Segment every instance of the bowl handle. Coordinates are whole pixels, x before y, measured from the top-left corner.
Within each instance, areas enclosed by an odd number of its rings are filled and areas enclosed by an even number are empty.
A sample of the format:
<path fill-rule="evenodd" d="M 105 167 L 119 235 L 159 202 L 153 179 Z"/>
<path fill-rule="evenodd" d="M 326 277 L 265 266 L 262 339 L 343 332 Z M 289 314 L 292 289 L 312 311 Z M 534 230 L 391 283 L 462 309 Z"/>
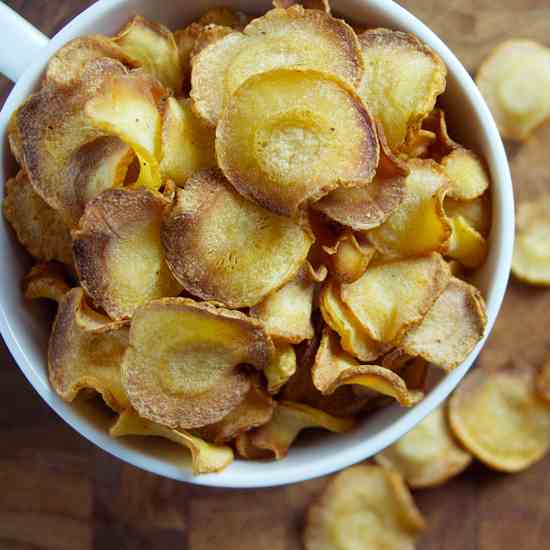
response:
<path fill-rule="evenodd" d="M 0 73 L 15 83 L 32 62 L 36 59 L 36 55 L 49 41 L 48 37 L 41 32 L 1 1 L 0 4 L 0 19 L 1 23 L 0 44 Z"/>

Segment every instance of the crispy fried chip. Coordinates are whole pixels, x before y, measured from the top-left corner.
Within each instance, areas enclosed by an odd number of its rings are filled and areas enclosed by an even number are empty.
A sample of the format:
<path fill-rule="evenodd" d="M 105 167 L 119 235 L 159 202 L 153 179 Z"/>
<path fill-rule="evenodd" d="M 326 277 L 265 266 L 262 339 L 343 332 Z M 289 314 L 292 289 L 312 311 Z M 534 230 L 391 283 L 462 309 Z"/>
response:
<path fill-rule="evenodd" d="M 400 345 L 404 351 L 412 356 L 420 356 L 426 360 L 448 371 L 452 370 L 464 361 L 484 335 L 487 318 L 484 300 L 478 290 L 470 284 L 453 277 L 445 289 L 440 295 L 419 325 L 407 332 Z"/>
<path fill-rule="evenodd" d="M 542 195 L 535 201 L 519 204 L 516 220 L 516 237 L 512 267 L 513 274 L 519 279 L 528 283 L 546 286 L 550 286 L 550 219 L 548 215 L 550 211 L 550 195 Z"/>
<path fill-rule="evenodd" d="M 350 285 L 342 285 L 341 298 L 372 338 L 379 342 L 398 344 L 404 334 L 421 321 L 439 296 L 447 286 L 451 276 L 448 265 L 439 254 L 433 253 L 427 256 L 371 265 L 360 279 Z"/>
<path fill-rule="evenodd" d="M 550 404 L 550 359 L 547 359 L 539 371 L 537 375 L 536 382 L 536 389 L 539 397 L 546 402 Z"/>
<path fill-rule="evenodd" d="M 394 444 L 375 457 L 380 464 L 390 466 L 400 472 L 408 486 L 412 488 L 425 488 L 440 485 L 465 470 L 472 461 L 471 455 L 459 446 L 450 432 L 447 422 L 445 406 L 441 406 L 431 413 Z"/>
<path fill-rule="evenodd" d="M 430 150 L 437 142 L 437 135 L 431 131 L 420 127 L 419 129 L 410 131 L 407 136 L 404 144 L 401 149 L 401 154 L 409 158 L 426 158 L 430 156 Z"/>
<path fill-rule="evenodd" d="M 447 250 L 446 255 L 458 261 L 464 266 L 471 269 L 477 268 L 483 264 L 488 254 L 488 248 L 487 243 L 484 237 L 470 225 L 469 221 L 460 215 L 451 218 L 450 221 L 452 231 Z"/>
<path fill-rule="evenodd" d="M 488 174 L 479 157 L 471 151 L 463 148 L 456 148 L 448 155 L 443 158 L 441 162 L 442 168 L 451 183 L 448 194 L 450 198 L 461 200 L 471 200 L 480 197 L 489 187 L 490 183 Z"/>
<path fill-rule="evenodd" d="M 485 193 L 484 195 L 475 199 L 466 201 L 455 200 L 446 195 L 444 202 L 444 209 L 448 218 L 455 218 L 459 216 L 463 217 L 473 229 L 485 237 L 488 235 L 491 224 L 491 207 L 489 194 Z"/>
<path fill-rule="evenodd" d="M 453 432 L 468 451 L 488 466 L 494 469 L 507 472 L 515 472 L 523 470 L 543 457 L 550 447 L 550 407 L 539 398 L 535 390 L 536 370 L 530 365 L 509 363 L 497 369 L 476 369 L 468 375 L 449 400 L 449 421 Z"/>
<path fill-rule="evenodd" d="M 445 251 L 451 234 L 451 225 L 445 214 L 443 206 L 443 201 L 450 187 L 450 182 L 438 165 L 434 161 L 414 159 L 409 161 L 410 173 L 406 180 L 406 192 L 404 200 L 384 223 L 368 233 L 368 238 L 378 251 L 388 257 L 404 257 L 424 254 L 432 251 L 441 252 Z"/>
<path fill-rule="evenodd" d="M 273 359 L 269 366 L 265 368 L 263 372 L 267 380 L 269 393 L 274 394 L 278 393 L 280 390 L 293 375 L 296 371 L 297 365 L 296 354 L 292 345 L 285 343 L 278 343 L 275 347 L 275 351 Z"/>
<path fill-rule="evenodd" d="M 22 149 L 21 138 L 18 130 L 17 121 L 17 110 L 12 113 L 9 121 L 7 129 L 7 135 L 11 153 L 19 165 L 23 165 L 23 154 Z"/>
<path fill-rule="evenodd" d="M 396 372 L 401 371 L 413 358 L 405 352 L 400 348 L 393 348 L 380 359 L 380 364 L 384 367 Z"/>
<path fill-rule="evenodd" d="M 397 400 L 401 406 L 410 407 L 422 399 L 424 393 L 417 391 L 410 391 L 401 377 L 389 369 L 376 365 L 362 365 L 355 359 L 347 354 L 341 349 L 335 334 L 329 330 L 325 329 L 311 373 L 314 385 L 324 394 L 331 394 L 339 387 L 345 385 L 359 385 Z"/>
<path fill-rule="evenodd" d="M 163 25 L 149 21 L 139 15 L 130 20 L 113 40 L 117 44 L 132 58 L 137 60 L 143 69 L 155 77 L 165 86 L 171 89 L 177 94 L 181 91 L 183 77 L 181 68 L 178 48 L 173 33 Z"/>
<path fill-rule="evenodd" d="M 83 289 L 75 288 L 65 294 L 60 302 L 50 338 L 48 354 L 49 376 L 51 385 L 64 401 L 72 401 L 82 389 L 91 388 L 100 394 L 107 405 L 117 411 L 122 411 L 129 406 L 128 398 L 121 382 L 121 366 L 123 355 L 128 345 L 128 322 L 124 321 L 112 322 L 107 318 L 91 310 L 86 304 Z"/>
<path fill-rule="evenodd" d="M 137 309 L 133 316 L 130 333 L 130 345 L 124 359 L 122 370 L 123 383 L 133 406 L 141 416 L 172 428 L 198 428 L 221 420 L 243 401 L 250 388 L 250 376 L 239 368 L 243 362 L 262 370 L 272 361 L 273 345 L 259 322 L 239 312 L 219 308 L 207 303 L 199 303 L 186 298 L 166 298 L 151 302 Z"/>
<path fill-rule="evenodd" d="M 379 146 L 373 121 L 363 104 L 353 90 L 329 75 L 297 68 L 275 70 L 256 75 L 245 82 L 230 99 L 217 128 L 216 137 L 216 151 L 219 164 L 227 178 L 240 193 L 269 209 L 282 214 L 296 216 L 300 208 L 339 187 L 355 187 L 368 184 L 373 178 L 378 163 Z"/>
<path fill-rule="evenodd" d="M 252 448 L 269 451 L 270 455 L 279 461 L 286 456 L 290 447 L 296 439 L 301 431 L 308 428 L 320 428 L 339 433 L 351 430 L 355 424 L 353 417 L 334 417 L 318 409 L 299 403 L 284 401 L 279 401 L 271 419 L 268 423 L 255 430 L 242 434 L 241 438 L 247 438 L 248 442 L 240 444 L 241 449 Z"/>
<path fill-rule="evenodd" d="M 73 232 L 73 255 L 80 282 L 97 307 L 102 307 L 113 319 L 130 318 L 135 308 L 155 298 L 178 295 L 182 288 L 172 276 L 165 261 L 161 243 L 160 230 L 163 214 L 168 202 L 160 195 L 145 189 L 109 189 L 89 203 L 80 221 L 78 229 Z"/>
<path fill-rule="evenodd" d="M 403 32 L 386 29 L 365 30 L 359 37 L 365 64 L 365 70 L 362 83 L 359 87 L 359 93 L 368 106 L 372 114 L 382 122 L 390 146 L 394 151 L 403 144 L 409 131 L 419 126 L 422 120 L 433 108 L 438 95 L 445 91 L 446 79 L 446 67 L 440 58 L 427 46 L 421 43 L 415 36 Z"/>
<path fill-rule="evenodd" d="M 208 46 L 214 43 L 235 31 L 230 27 L 214 24 L 210 24 L 201 28 L 200 32 L 197 35 L 194 42 L 193 47 L 190 53 L 191 60 Z"/>
<path fill-rule="evenodd" d="M 216 25 L 230 27 L 236 29 L 243 29 L 250 20 L 250 17 L 244 13 L 239 11 L 235 11 L 227 7 L 215 7 L 209 9 L 198 19 L 197 23 L 204 26 L 215 24 Z"/>
<path fill-rule="evenodd" d="M 496 121 L 501 135 L 505 138 L 523 140 L 550 115 L 550 95 L 548 91 L 550 84 L 550 49 L 533 41 L 513 38 L 502 43 L 485 59 L 478 70 L 476 81 Z"/>
<path fill-rule="evenodd" d="M 57 212 L 46 203 L 35 191 L 24 170 L 20 170 L 16 177 L 8 180 L 5 185 L 5 194 L 3 202 L 3 212 L 6 219 L 13 228 L 19 241 L 34 258 L 47 261 L 56 260 L 72 266 L 71 239 L 69 230 Z"/>
<path fill-rule="evenodd" d="M 320 499 L 309 508 L 304 536 L 304 545 L 306 550 L 388 550 L 414 550 L 416 537 L 425 527 L 425 523 L 410 494 L 402 478 L 396 471 L 372 464 L 362 464 L 347 469 L 332 478 Z"/>
<path fill-rule="evenodd" d="M 53 262 L 48 262 L 35 265 L 25 277 L 23 281 L 24 297 L 29 300 L 40 299 L 48 299 L 60 303 L 62 298 L 71 289 L 66 281 L 66 274 L 61 264 Z"/>
<path fill-rule="evenodd" d="M 182 29 L 175 31 L 174 36 L 178 50 L 180 61 L 180 65 L 182 73 L 182 89 L 184 93 L 190 90 L 191 82 L 191 63 L 192 65 L 191 55 L 198 37 L 201 34 L 203 27 L 200 23 L 195 22 Z"/>
<path fill-rule="evenodd" d="M 426 391 L 426 385 L 429 367 L 429 363 L 421 357 L 416 357 L 407 362 L 400 370 L 399 373 L 405 382 L 407 387 L 411 390 L 418 390 L 422 392 Z"/>
<path fill-rule="evenodd" d="M 422 122 L 422 130 L 432 132 L 436 137 L 436 141 L 429 147 L 428 156 L 439 162 L 453 151 L 462 147 L 449 136 L 448 131 L 445 112 L 439 108 L 435 108 Z"/>
<path fill-rule="evenodd" d="M 221 471 L 233 462 L 233 453 L 230 447 L 209 444 L 200 438 L 182 430 L 174 430 L 140 417 L 133 409 L 127 409 L 121 413 L 116 421 L 109 430 L 110 435 L 114 437 L 131 436 L 151 436 L 162 437 L 185 447 L 190 451 L 192 459 L 192 471 L 194 475 Z"/>
<path fill-rule="evenodd" d="M 283 8 L 285 9 L 297 4 L 301 5 L 306 9 L 316 9 L 321 10 L 328 14 L 331 14 L 331 10 L 329 0 L 273 0 L 272 4 L 274 8 Z"/>
<path fill-rule="evenodd" d="M 353 31 L 344 21 L 333 18 L 318 10 L 305 10 L 300 6 L 294 6 L 288 9 L 274 9 L 247 25 L 243 33 L 237 32 L 227 36 L 201 51 L 192 61 L 192 94 L 198 114 L 215 126 L 231 95 L 247 80 L 253 75 L 279 68 L 297 66 L 307 70 L 315 70 L 334 75 L 353 86 L 357 85 L 363 73 L 363 62 L 357 38 Z"/>
<path fill-rule="evenodd" d="M 351 232 L 344 232 L 338 239 L 336 243 L 333 247 L 324 247 L 325 252 L 331 257 L 330 268 L 330 273 L 338 282 L 345 283 L 352 283 L 364 274 L 376 251 L 373 247 L 364 241 L 359 234 L 355 234 Z"/>
<path fill-rule="evenodd" d="M 168 264 L 177 280 L 192 294 L 206 300 L 215 300 L 233 308 L 253 306 L 294 277 L 305 260 L 312 241 L 311 235 L 289 219 L 274 214 L 246 200 L 235 192 L 219 171 L 210 170 L 198 173 L 188 181 L 184 189 L 178 191 L 174 205 L 164 221 L 162 236 Z"/>
<path fill-rule="evenodd" d="M 180 100 L 170 97 L 167 101 L 162 122 L 162 157 L 160 168 L 163 175 L 173 180 L 177 185 L 182 186 L 193 173 L 199 170 L 216 166 L 215 147 L 215 134 L 213 130 L 202 123 L 196 116 L 192 110 L 190 100 Z"/>

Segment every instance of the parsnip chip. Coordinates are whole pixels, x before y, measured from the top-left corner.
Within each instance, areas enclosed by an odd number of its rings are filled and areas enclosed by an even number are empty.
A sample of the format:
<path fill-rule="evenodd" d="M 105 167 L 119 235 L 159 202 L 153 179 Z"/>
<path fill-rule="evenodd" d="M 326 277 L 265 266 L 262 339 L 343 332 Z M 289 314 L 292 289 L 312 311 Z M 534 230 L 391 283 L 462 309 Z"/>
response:
<path fill-rule="evenodd" d="M 458 445 L 448 427 L 446 415 L 446 408 L 441 406 L 427 416 L 411 430 L 395 443 L 376 456 L 376 460 L 383 465 L 391 466 L 401 474 L 409 487 L 414 488 L 425 488 L 439 485 L 459 474 L 469 466 L 472 461 L 472 456 Z"/>
<path fill-rule="evenodd" d="M 412 356 L 420 356 L 426 360 L 448 371 L 452 370 L 465 360 L 484 335 L 487 318 L 484 300 L 478 290 L 470 284 L 453 277 L 445 289 L 439 296 L 420 324 L 406 333 L 400 345 L 404 351 Z"/>
<path fill-rule="evenodd" d="M 404 144 L 401 149 L 402 155 L 409 158 L 424 158 L 429 157 L 430 150 L 437 141 L 437 135 L 433 132 L 420 127 L 419 129 L 409 132 Z"/>
<path fill-rule="evenodd" d="M 119 61 L 130 68 L 135 68 L 140 64 L 138 59 L 130 55 L 111 38 L 100 35 L 87 35 L 72 40 L 59 49 L 49 61 L 47 66 L 45 79 L 47 83 L 51 83 L 62 86 L 78 86 L 85 66 L 88 62 L 104 57 L 111 58 Z"/>
<path fill-rule="evenodd" d="M 123 355 L 128 345 L 128 321 L 114 322 L 90 309 L 86 304 L 83 290 L 76 287 L 65 294 L 60 302 L 50 338 L 48 354 L 49 377 L 54 390 L 66 401 L 72 401 L 82 389 L 91 388 L 100 394 L 107 405 L 117 411 L 122 411 L 129 406 L 128 398 L 121 382 L 121 366 Z"/>
<path fill-rule="evenodd" d="M 250 20 L 250 17 L 244 13 L 239 11 L 235 11 L 227 7 L 215 7 L 207 10 L 197 21 L 198 24 L 205 26 L 213 24 L 222 26 L 231 27 L 235 29 L 243 29 Z"/>
<path fill-rule="evenodd" d="M 315 70 L 333 75 L 355 87 L 363 75 L 363 62 L 357 38 L 353 31 L 344 21 L 333 18 L 318 10 L 305 10 L 300 6 L 293 6 L 288 9 L 275 9 L 250 22 L 242 33 L 237 32 L 227 36 L 201 51 L 192 61 L 192 94 L 198 114 L 213 125 L 216 125 L 231 95 L 251 76 L 278 68 L 298 66 L 306 70 Z"/>
<path fill-rule="evenodd" d="M 235 31 L 231 27 L 214 24 L 208 24 L 202 28 L 195 38 L 192 50 L 191 49 L 190 56 L 191 60 L 208 46 L 214 43 Z"/>
<path fill-rule="evenodd" d="M 505 138 L 523 140 L 550 115 L 550 96 L 547 92 L 550 85 L 550 49 L 536 42 L 520 39 L 512 39 L 502 43 L 485 59 L 478 70 L 476 81 L 496 121 L 501 135 Z"/>
<path fill-rule="evenodd" d="M 191 82 L 191 64 L 192 62 L 191 55 L 197 39 L 203 29 L 203 25 L 195 22 L 182 29 L 175 31 L 174 36 L 178 50 L 182 75 L 182 90 L 185 94 L 190 90 Z"/>
<path fill-rule="evenodd" d="M 60 303 L 62 298 L 71 289 L 66 281 L 66 274 L 61 264 L 53 262 L 36 264 L 25 277 L 23 281 L 24 295 L 27 300 L 42 299 L 48 299 Z"/>
<path fill-rule="evenodd" d="M 371 265 L 360 279 L 353 283 L 341 286 L 341 298 L 372 338 L 379 342 L 398 344 L 405 333 L 420 322 L 446 287 L 451 277 L 448 265 L 439 254 L 433 253 L 427 256 Z"/>
<path fill-rule="evenodd" d="M 268 295 L 262 302 L 251 308 L 250 315 L 262 321 L 269 335 L 278 340 L 296 344 L 302 341 L 313 337 L 313 327 L 311 319 L 314 293 L 318 281 L 314 280 L 315 274 L 309 262 L 306 262 L 295 277 L 289 282 L 277 290 Z"/>
<path fill-rule="evenodd" d="M 536 382 L 536 388 L 538 396 L 546 402 L 550 404 L 550 359 L 547 359 L 543 365 L 540 369 L 537 375 Z"/>
<path fill-rule="evenodd" d="M 401 377 L 389 369 L 376 365 L 362 365 L 354 358 L 342 351 L 335 333 L 325 329 L 311 373 L 314 385 L 324 394 L 331 394 L 339 387 L 345 385 L 360 385 L 376 392 L 393 398 L 398 401 L 401 406 L 410 407 L 422 399 L 424 393 L 414 390 L 410 391 Z"/>
<path fill-rule="evenodd" d="M 178 191 L 174 205 L 164 221 L 162 236 L 168 264 L 176 279 L 192 294 L 206 300 L 214 300 L 233 308 L 253 306 L 294 277 L 305 260 L 312 241 L 311 235 L 291 220 L 274 214 L 246 200 L 235 192 L 219 171 L 210 170 L 198 173 L 186 183 L 185 189 Z"/>
<path fill-rule="evenodd" d="M 271 456 L 278 460 L 286 456 L 290 447 L 296 439 L 301 431 L 308 428 L 320 428 L 337 433 L 347 432 L 355 426 L 355 420 L 351 417 L 334 417 L 318 409 L 299 403 L 284 401 L 279 401 L 270 422 L 250 432 L 246 432 L 243 436 L 248 439 L 247 446 L 255 447 L 256 449 L 269 451 Z"/>
<path fill-rule="evenodd" d="M 550 282 L 550 219 L 548 215 L 550 211 L 550 195 L 542 195 L 537 200 L 520 204 L 518 208 L 516 220 L 516 236 L 512 266 L 512 272 L 519 279 L 531 284 L 549 286 Z"/>
<path fill-rule="evenodd" d="M 272 4 L 274 8 L 283 8 L 285 9 L 297 4 L 302 5 L 306 9 L 317 9 L 323 11 L 328 14 L 331 14 L 331 10 L 330 5 L 328 0 L 273 0 Z"/>
<path fill-rule="evenodd" d="M 202 169 L 216 167 L 215 146 L 215 134 L 213 130 L 202 123 L 196 116 L 192 110 L 190 100 L 180 100 L 170 97 L 167 101 L 162 121 L 161 153 L 162 159 L 160 165 L 161 174 L 172 179 L 177 185 L 182 186 L 193 173 Z"/>
<path fill-rule="evenodd" d="M 151 436 L 162 437 L 185 447 L 190 451 L 192 459 L 192 471 L 194 475 L 223 471 L 233 460 L 233 453 L 230 447 L 209 444 L 200 438 L 182 430 L 174 430 L 140 417 L 133 409 L 127 409 L 121 413 L 109 432 L 112 437 L 133 436 Z"/>
<path fill-rule="evenodd" d="M 460 216 L 464 218 L 473 229 L 485 237 L 488 235 L 491 224 L 491 207 L 489 194 L 485 193 L 484 195 L 475 199 L 466 201 L 455 200 L 446 195 L 444 202 L 444 209 L 447 217 L 451 219 Z"/>
<path fill-rule="evenodd" d="M 450 198 L 461 200 L 471 200 L 480 197 L 489 188 L 490 182 L 488 174 L 479 157 L 471 151 L 463 148 L 456 148 L 448 155 L 442 159 L 441 164 L 443 170 L 451 183 L 448 194 Z"/>
<path fill-rule="evenodd" d="M 382 367 L 389 369 L 396 372 L 402 371 L 408 362 L 410 362 L 413 358 L 408 354 L 400 348 L 392 348 L 391 350 L 382 357 L 381 357 L 379 361 Z"/>
<path fill-rule="evenodd" d="M 245 82 L 231 98 L 216 130 L 216 151 L 219 164 L 227 178 L 240 193 L 270 210 L 286 215 L 296 216 L 301 208 L 339 187 L 354 187 L 366 185 L 372 180 L 378 163 L 379 147 L 374 124 L 368 112 L 353 90 L 329 75 L 296 68 L 275 70 L 256 75 Z"/>
<path fill-rule="evenodd" d="M 122 379 L 132 405 L 141 416 L 172 428 L 198 428 L 221 420 L 243 401 L 250 387 L 250 376 L 238 367 L 245 363 L 260 369 L 266 368 L 272 360 L 273 345 L 260 323 L 239 312 L 219 308 L 207 303 L 199 303 L 186 298 L 168 298 L 149 302 L 135 311 L 130 332 L 130 345 L 123 361 Z"/>
<path fill-rule="evenodd" d="M 488 247 L 485 238 L 472 227 L 468 221 L 462 215 L 458 215 L 450 219 L 452 231 L 447 250 L 445 255 L 458 261 L 467 268 L 474 269 L 480 267 L 484 262 L 488 253 Z"/>
<path fill-rule="evenodd" d="M 445 112 L 439 108 L 435 108 L 430 114 L 423 119 L 422 124 L 422 130 L 432 132 L 436 137 L 436 141 L 429 147 L 428 156 L 438 162 L 457 149 L 462 147 L 449 136 L 448 131 Z"/>
<path fill-rule="evenodd" d="M 447 69 L 437 54 L 411 34 L 382 28 L 364 31 L 359 37 L 365 64 L 365 70 L 362 82 L 358 89 L 360 95 L 369 107 L 372 114 L 382 122 L 388 142 L 392 150 L 397 150 L 404 142 L 408 132 L 419 126 L 422 120 L 434 107 L 437 97 L 445 90 Z"/>
<path fill-rule="evenodd" d="M 12 113 L 9 121 L 7 129 L 7 135 L 11 153 L 19 165 L 23 165 L 23 156 L 21 138 L 18 130 L 17 121 L 17 115 L 18 111 L 17 110 Z"/>
<path fill-rule="evenodd" d="M 275 347 L 275 351 L 273 359 L 269 366 L 264 369 L 264 374 L 267 380 L 269 393 L 274 394 L 279 392 L 280 390 L 293 375 L 296 371 L 297 366 L 296 355 L 295 351 L 292 345 L 285 343 L 278 343 Z"/>
<path fill-rule="evenodd" d="M 178 295 L 182 288 L 172 276 L 165 261 L 160 238 L 160 230 L 163 214 L 168 202 L 160 195 L 144 189 L 120 188 L 105 191 L 88 204 L 77 229 L 73 231 L 73 252 L 75 264 L 82 285 L 97 307 L 101 307 L 114 319 L 130 318 L 135 308 L 153 299 Z"/>
<path fill-rule="evenodd" d="M 149 21 L 137 14 L 112 40 L 117 44 L 133 59 L 137 59 L 143 69 L 155 77 L 165 86 L 171 89 L 177 94 L 181 91 L 183 77 L 181 68 L 178 48 L 172 32 L 163 25 Z"/>
<path fill-rule="evenodd" d="M 340 291 L 337 285 L 334 281 L 329 281 L 323 288 L 320 295 L 320 306 L 321 312 L 325 321 L 340 337 L 340 341 L 344 350 L 361 360 L 366 362 L 375 360 L 388 350 L 388 346 L 385 345 L 372 339 L 368 332 L 364 329 L 348 307 L 343 302 L 340 295 Z"/>
<path fill-rule="evenodd" d="M 3 212 L 6 219 L 13 228 L 19 241 L 32 256 L 40 260 L 56 260 L 72 266 L 71 239 L 69 229 L 56 211 L 47 204 L 35 191 L 24 170 L 20 170 L 15 178 L 9 179 L 5 185 L 5 194 L 3 202 Z"/>
<path fill-rule="evenodd" d="M 408 389 L 413 390 L 417 390 L 423 392 L 426 390 L 426 385 L 429 367 L 429 363 L 421 357 L 417 357 L 412 359 L 408 362 L 400 369 L 399 373 L 405 382 Z"/>
<path fill-rule="evenodd" d="M 443 206 L 443 201 L 450 187 L 450 182 L 442 170 L 435 162 L 428 160 L 413 159 L 408 162 L 410 173 L 406 180 L 406 192 L 404 200 L 384 223 L 367 234 L 370 241 L 378 251 L 387 257 L 403 257 L 419 255 L 434 251 L 439 252 L 445 251 L 451 234 L 451 225 L 445 214 Z"/>
<path fill-rule="evenodd" d="M 306 550 L 399 550 L 414 550 L 416 538 L 425 527 L 425 522 L 402 478 L 396 471 L 372 464 L 362 464 L 347 469 L 333 477 L 318 501 L 309 508 L 304 536 L 304 545 Z"/>
<path fill-rule="evenodd" d="M 497 369 L 476 369 L 468 375 L 449 400 L 449 421 L 453 432 L 468 451 L 488 466 L 494 469 L 507 472 L 515 472 L 523 470 L 543 457 L 550 447 L 550 406 L 538 397 L 535 388 L 536 371 L 531 365 L 509 363 Z"/>
<path fill-rule="evenodd" d="M 352 283 L 364 274 L 376 251 L 372 246 L 364 242 L 360 235 L 357 235 L 351 232 L 344 232 L 338 239 L 336 243 L 333 247 L 324 247 L 325 252 L 331 257 L 330 268 L 330 273 L 338 282 L 345 283 Z"/>

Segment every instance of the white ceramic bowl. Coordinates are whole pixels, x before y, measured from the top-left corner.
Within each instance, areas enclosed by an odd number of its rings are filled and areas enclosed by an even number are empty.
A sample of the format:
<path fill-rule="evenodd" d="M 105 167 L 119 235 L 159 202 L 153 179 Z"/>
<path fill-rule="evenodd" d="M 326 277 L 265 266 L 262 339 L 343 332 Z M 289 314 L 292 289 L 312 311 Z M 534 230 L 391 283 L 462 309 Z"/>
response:
<path fill-rule="evenodd" d="M 378 412 L 351 433 L 338 435 L 325 433 L 316 438 L 309 438 L 292 448 L 287 458 L 277 462 L 248 462 L 238 460 L 222 473 L 193 477 L 189 470 L 178 466 L 172 457 L 151 446 L 150 437 L 139 441 L 130 438 L 112 439 L 106 432 L 106 420 L 84 406 L 63 403 L 48 384 L 46 355 L 49 327 L 42 307 L 25 303 L 19 290 L 21 279 L 28 267 L 28 260 L 3 220 L 0 232 L 0 256 L 2 260 L 2 277 L 0 281 L 0 329 L 5 342 L 25 376 L 50 407 L 78 432 L 109 453 L 138 467 L 168 477 L 198 484 L 229 487 L 259 487 L 292 483 L 327 474 L 372 456 L 402 436 L 445 399 L 469 369 L 482 346 L 482 341 L 467 360 L 450 374 L 433 376 L 426 398 L 412 409 L 404 409 L 394 406 Z M 511 181 L 505 152 L 494 122 L 486 105 L 471 78 L 457 59 L 439 38 L 411 14 L 390 0 L 332 0 L 336 13 L 352 21 L 370 26 L 384 26 L 414 33 L 441 56 L 449 70 L 447 89 L 441 101 L 446 109 L 453 136 L 485 157 L 492 177 L 493 223 L 488 260 L 480 272 L 477 282 L 488 302 L 488 333 L 493 325 L 502 301 L 508 279 L 514 235 L 514 213 Z M 65 43 L 76 37 L 91 33 L 114 34 L 133 14 L 140 14 L 176 29 L 196 18 L 209 7 L 219 4 L 219 0 L 173 0 L 169 3 L 146 0 L 100 0 L 69 23 L 50 41 L 0 2 L 0 71 L 17 81 L 0 114 L 3 154 L 0 169 L 0 186 L 16 169 L 8 154 L 6 129 L 11 112 L 36 88 L 49 57 Z M 270 8 L 270 0 L 224 0 L 224 4 L 258 15 Z"/>

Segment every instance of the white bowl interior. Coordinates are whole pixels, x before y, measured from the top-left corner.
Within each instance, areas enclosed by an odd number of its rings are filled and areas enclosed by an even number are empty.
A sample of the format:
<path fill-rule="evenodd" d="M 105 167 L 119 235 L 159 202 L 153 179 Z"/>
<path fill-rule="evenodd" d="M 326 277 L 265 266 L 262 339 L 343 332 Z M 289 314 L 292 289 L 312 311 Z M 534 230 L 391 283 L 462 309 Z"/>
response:
<path fill-rule="evenodd" d="M 83 435 L 110 453 L 141 468 L 172 478 L 207 485 L 234 487 L 269 486 L 294 482 L 326 474 L 371 456 L 400 437 L 447 397 L 469 368 L 482 346 L 482 341 L 465 363 L 448 375 L 435 374 L 429 379 L 430 391 L 422 402 L 408 410 L 393 406 L 377 412 L 351 433 L 338 435 L 323 433 L 318 436 L 303 438 L 285 460 L 270 463 L 237 461 L 222 473 L 193 477 L 188 468 L 181 468 L 181 452 L 172 446 L 154 443 L 148 438 L 110 439 L 105 429 L 110 419 L 88 403 L 65 404 L 49 387 L 47 372 L 47 345 L 50 313 L 41 305 L 25 303 L 19 290 L 21 279 L 30 265 L 29 259 L 16 242 L 3 219 L 0 231 L 0 253 L 3 258 L 3 274 L 0 284 L 0 327 L 5 340 L 21 369 L 44 400 L 66 421 Z M 449 69 L 447 89 L 441 101 L 447 112 L 453 137 L 482 154 L 487 161 L 493 181 L 493 223 L 489 258 L 477 277 L 477 282 L 487 301 L 490 330 L 500 307 L 508 277 L 513 241 L 513 201 L 507 161 L 501 141 L 491 116 L 468 74 L 449 50 L 433 33 L 406 11 L 389 0 L 333 0 L 337 14 L 370 27 L 383 26 L 412 32 L 438 52 Z M 94 5 L 66 26 L 53 40 L 21 79 L 8 99 L 0 117 L 0 130 L 4 136 L 0 181 L 13 174 L 15 167 L 9 156 L 5 130 L 10 114 L 36 86 L 48 58 L 65 42 L 87 33 L 113 34 L 135 13 L 164 23 L 173 29 L 179 28 L 197 17 L 209 7 L 219 5 L 219 0 L 173 0 L 169 2 L 152 2 L 148 0 L 103 0 Z M 227 0 L 222 3 L 252 14 L 259 14 L 270 8 L 270 0 Z"/>

